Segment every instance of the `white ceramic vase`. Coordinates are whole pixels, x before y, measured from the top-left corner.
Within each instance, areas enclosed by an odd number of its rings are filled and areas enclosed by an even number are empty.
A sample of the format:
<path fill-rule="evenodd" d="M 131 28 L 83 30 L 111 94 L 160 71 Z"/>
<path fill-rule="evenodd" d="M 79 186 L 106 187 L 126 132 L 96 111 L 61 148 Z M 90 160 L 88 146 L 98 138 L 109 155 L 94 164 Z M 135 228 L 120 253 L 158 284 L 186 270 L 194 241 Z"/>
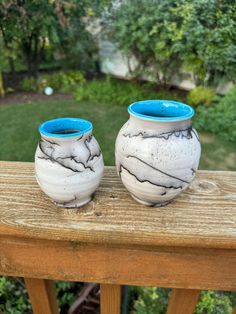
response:
<path fill-rule="evenodd" d="M 115 154 L 117 171 L 124 185 L 131 194 L 134 199 L 143 204 L 156 207 L 165 205 L 187 188 L 193 179 L 198 167 L 201 151 L 200 141 L 197 133 L 191 124 L 191 119 L 194 114 L 194 110 L 189 106 L 179 102 L 158 100 L 148 100 L 134 103 L 129 106 L 128 110 L 130 117 L 121 129 L 116 140 Z"/>
<path fill-rule="evenodd" d="M 58 206 L 71 208 L 74 207 L 79 207 L 87 203 L 91 200 L 92 196 L 99 184 L 103 174 L 104 167 L 102 154 L 98 144 L 92 133 L 92 123 L 86 120 L 74 118 L 62 118 L 47 121 L 40 125 L 39 130 L 41 137 L 35 155 L 35 172 L 38 183 L 41 188 Z"/>

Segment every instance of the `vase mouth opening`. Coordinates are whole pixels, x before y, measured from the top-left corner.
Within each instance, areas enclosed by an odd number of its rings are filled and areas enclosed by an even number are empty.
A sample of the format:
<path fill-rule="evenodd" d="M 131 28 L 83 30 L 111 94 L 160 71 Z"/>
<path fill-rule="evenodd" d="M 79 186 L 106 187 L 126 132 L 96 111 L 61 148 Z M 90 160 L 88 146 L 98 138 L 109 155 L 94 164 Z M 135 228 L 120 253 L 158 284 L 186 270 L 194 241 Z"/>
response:
<path fill-rule="evenodd" d="M 44 122 L 40 125 L 38 129 L 41 135 L 43 135 L 48 137 L 65 138 L 71 137 L 80 136 L 92 130 L 93 126 L 91 122 L 87 120 L 78 118 L 58 118 L 50 120 Z"/>
<path fill-rule="evenodd" d="M 155 121 L 163 122 L 174 121 L 180 121 L 189 119 L 194 116 L 194 111 L 192 107 L 183 103 L 170 100 L 143 100 L 145 101 L 140 101 L 133 103 L 128 107 L 128 111 L 130 115 L 137 117 L 141 119 Z"/>

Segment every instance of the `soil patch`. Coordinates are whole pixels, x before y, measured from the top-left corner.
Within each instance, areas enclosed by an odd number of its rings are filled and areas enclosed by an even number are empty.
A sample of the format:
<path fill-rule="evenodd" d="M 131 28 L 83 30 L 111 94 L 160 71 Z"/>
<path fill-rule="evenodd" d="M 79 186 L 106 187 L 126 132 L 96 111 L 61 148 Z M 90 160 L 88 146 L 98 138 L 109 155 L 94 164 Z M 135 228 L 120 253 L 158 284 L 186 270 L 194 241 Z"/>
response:
<path fill-rule="evenodd" d="M 29 104 L 36 101 L 49 101 L 69 100 L 73 99 L 73 98 L 72 94 L 68 93 L 62 93 L 56 92 L 52 95 L 51 96 L 47 96 L 42 93 L 30 92 L 17 92 L 10 94 L 6 94 L 5 98 L 0 99 L 0 105 L 21 104 Z"/>

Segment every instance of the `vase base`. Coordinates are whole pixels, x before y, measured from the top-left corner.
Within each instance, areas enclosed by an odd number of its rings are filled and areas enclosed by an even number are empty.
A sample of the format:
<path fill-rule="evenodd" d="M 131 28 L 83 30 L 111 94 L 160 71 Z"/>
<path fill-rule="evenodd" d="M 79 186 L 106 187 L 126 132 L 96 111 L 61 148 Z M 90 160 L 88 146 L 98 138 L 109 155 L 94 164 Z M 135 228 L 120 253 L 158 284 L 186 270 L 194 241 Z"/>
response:
<path fill-rule="evenodd" d="M 81 207 L 86 204 L 90 202 L 92 198 L 90 195 L 89 197 L 81 199 L 82 200 L 75 199 L 71 201 L 65 202 L 64 203 L 56 202 L 54 201 L 55 204 L 59 207 L 71 209 L 69 208 L 77 208 Z"/>
<path fill-rule="evenodd" d="M 145 201 L 138 198 L 132 194 L 131 193 L 132 198 L 138 202 L 146 206 L 151 207 L 162 207 L 168 205 L 170 203 L 171 203 L 172 200 L 168 201 L 161 202 L 155 203 Z"/>

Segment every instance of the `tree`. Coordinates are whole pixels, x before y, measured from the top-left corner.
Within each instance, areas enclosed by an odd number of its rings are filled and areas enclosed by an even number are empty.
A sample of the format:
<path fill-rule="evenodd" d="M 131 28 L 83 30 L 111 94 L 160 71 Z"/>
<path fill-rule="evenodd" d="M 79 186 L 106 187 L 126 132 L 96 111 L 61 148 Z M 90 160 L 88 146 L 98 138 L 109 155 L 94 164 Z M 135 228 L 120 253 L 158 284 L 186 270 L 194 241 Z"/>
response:
<path fill-rule="evenodd" d="M 121 0 L 120 3 L 115 2 L 109 8 L 104 21 L 107 28 L 107 33 L 129 57 L 134 56 L 137 61 L 137 66 L 135 72 L 142 75 L 148 71 L 155 74 L 159 83 L 164 83 L 168 82 L 173 74 L 177 72 L 180 68 L 184 68 L 193 72 L 198 83 L 204 82 L 209 84 L 216 85 L 221 78 L 236 79 L 236 2 L 231 0 L 179 0 L 181 1 L 169 0 L 162 1 L 156 0 Z"/>
<path fill-rule="evenodd" d="M 185 67 L 193 71 L 200 83 L 204 81 L 209 84 L 216 85 L 220 79 L 224 78 L 235 81 L 236 77 L 236 2 L 229 0 L 213 0 L 209 1 L 201 0 L 191 1 L 191 11 L 186 22 L 183 26 L 183 31 L 184 35 L 179 43 L 177 50 L 182 56 Z M 178 10 L 183 12 L 183 8 L 187 5 L 180 5 Z"/>
<path fill-rule="evenodd" d="M 77 47 L 77 60 L 80 60 L 79 64 L 85 63 L 82 54 L 86 57 L 86 53 L 90 58 L 94 50 L 94 46 L 92 43 L 92 39 L 86 29 L 86 22 L 84 18 L 88 15 L 89 9 L 93 9 L 95 5 L 92 0 L 72 0 L 68 1 L 64 0 L 1 0 L 0 7 L 0 31 L 4 40 L 5 47 L 9 50 L 16 45 L 21 52 L 27 65 L 29 76 L 37 76 L 39 66 L 45 56 L 45 50 L 46 46 L 51 46 L 53 52 L 57 52 L 62 58 L 71 60 L 71 52 L 75 52 Z"/>
<path fill-rule="evenodd" d="M 46 42 L 48 38 L 53 39 L 54 41 L 58 40 L 56 32 L 57 24 L 56 15 L 54 9 L 53 4 L 46 0 L 39 1 L 35 0 L 23 0 L 19 1 L 15 0 L 2 0 L 0 7 L 0 29 L 4 39 L 5 47 L 8 49 L 17 44 L 18 48 L 21 50 L 28 68 L 28 75 L 37 76 L 38 69 L 42 56 Z"/>
<path fill-rule="evenodd" d="M 138 76 L 141 74 L 150 74 L 156 78 L 160 84 L 166 84 L 179 66 L 181 62 L 180 54 L 173 49 L 176 41 L 182 39 L 183 35 L 179 29 L 186 17 L 176 14 L 177 1 L 173 0 L 157 1 L 159 0 L 123 0 L 120 5 L 111 5 L 104 19 L 108 35 L 129 57 L 136 57 L 137 65 L 132 73 Z"/>

